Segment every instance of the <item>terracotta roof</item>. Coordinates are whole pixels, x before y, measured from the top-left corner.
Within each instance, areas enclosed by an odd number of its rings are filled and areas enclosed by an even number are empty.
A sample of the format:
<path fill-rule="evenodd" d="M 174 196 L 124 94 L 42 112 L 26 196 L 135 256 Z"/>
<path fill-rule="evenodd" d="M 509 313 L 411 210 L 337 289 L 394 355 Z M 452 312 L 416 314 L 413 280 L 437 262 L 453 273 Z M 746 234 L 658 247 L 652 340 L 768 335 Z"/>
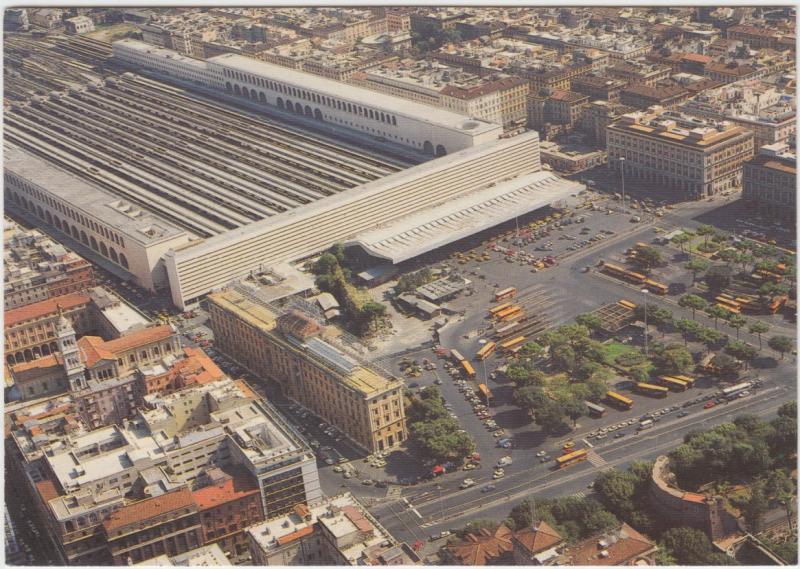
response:
<path fill-rule="evenodd" d="M 280 316 L 278 320 L 278 324 L 282 332 L 289 334 L 299 339 L 304 340 L 310 337 L 318 335 L 322 329 L 319 323 L 297 311 L 292 311 Z"/>
<path fill-rule="evenodd" d="M 91 299 L 88 294 L 80 293 L 71 293 L 10 310 L 5 313 L 5 325 L 6 329 L 25 321 L 43 317 L 50 315 L 56 315 L 58 311 L 58 306 L 65 310 L 69 310 L 89 303 Z"/>
<path fill-rule="evenodd" d="M 617 531 L 611 533 L 590 538 L 579 543 L 569 552 L 569 565 L 629 565 L 639 556 L 643 555 L 656 547 L 650 540 L 623 522 Z M 607 555 L 602 554 L 605 550 Z"/>
<path fill-rule="evenodd" d="M 681 55 L 681 61 L 689 61 L 706 64 L 712 61 L 712 59 L 710 56 L 693 53 L 685 53 Z"/>
<path fill-rule="evenodd" d="M 449 554 L 459 565 L 482 566 L 513 550 L 513 546 L 511 542 L 512 532 L 507 526 L 501 524 L 493 531 L 484 528 L 475 534 L 468 534 L 462 541 L 445 546 Z"/>
<path fill-rule="evenodd" d="M 513 533 L 513 539 L 530 555 L 535 555 L 552 547 L 564 541 L 559 533 L 545 522 L 541 521 L 534 527 L 529 527 Z"/>
<path fill-rule="evenodd" d="M 92 367 L 102 360 L 115 360 L 116 356 L 105 348 L 106 343 L 102 338 L 94 336 L 83 336 L 77 340 L 77 344 L 81 352 L 83 363 L 88 367 Z"/>
<path fill-rule="evenodd" d="M 258 486 L 256 482 L 248 472 L 243 469 L 238 469 L 230 472 L 232 476 L 219 484 L 205 487 L 193 492 L 194 500 L 200 510 L 204 510 L 212 508 L 241 499 L 259 492 Z"/>
<path fill-rule="evenodd" d="M 45 504 L 51 500 L 60 496 L 61 495 L 56 485 L 51 479 L 48 478 L 36 483 L 36 488 Z"/>
<path fill-rule="evenodd" d="M 172 326 L 168 324 L 136 330 L 114 340 L 107 341 L 103 347 L 113 353 L 119 353 L 155 342 L 166 339 L 175 334 Z"/>
<path fill-rule="evenodd" d="M 768 29 L 755 26 L 745 25 L 736 25 L 728 28 L 728 34 L 736 32 L 760 36 L 763 37 L 772 37 L 777 34 L 773 31 Z"/>
<path fill-rule="evenodd" d="M 374 528 L 371 522 L 367 519 L 359 509 L 350 505 L 342 507 L 342 511 L 347 518 L 355 525 L 360 532 L 365 533 L 373 532 Z"/>
<path fill-rule="evenodd" d="M 722 62 L 711 62 L 706 65 L 705 71 L 709 71 L 737 76 L 746 76 L 756 71 L 752 66 L 747 65 L 729 64 Z"/>
<path fill-rule="evenodd" d="M 189 489 L 184 487 L 179 490 L 155 497 L 143 500 L 127 505 L 111 514 L 103 523 L 106 533 L 110 533 L 123 527 L 155 517 L 165 513 L 187 508 L 195 509 L 192 493 Z"/>
<path fill-rule="evenodd" d="M 313 533 L 314 532 L 314 528 L 313 524 L 303 528 L 286 535 L 278 537 L 277 541 L 279 545 L 283 545 L 291 542 Z"/>
<path fill-rule="evenodd" d="M 586 94 L 569 91 L 559 90 L 553 90 L 551 94 L 549 95 L 549 99 L 557 101 L 572 102 L 577 102 L 590 98 Z"/>
<path fill-rule="evenodd" d="M 44 369 L 61 366 L 63 364 L 63 360 L 59 354 L 52 354 L 50 355 L 41 357 L 32 361 L 15 364 L 12 368 L 13 373 L 17 374 L 35 369 Z"/>
<path fill-rule="evenodd" d="M 688 94 L 688 90 L 682 86 L 674 83 L 669 84 L 663 83 L 652 87 L 642 84 L 633 84 L 628 86 L 623 92 L 623 94 L 631 94 L 658 100 L 665 100 L 669 98 Z"/>

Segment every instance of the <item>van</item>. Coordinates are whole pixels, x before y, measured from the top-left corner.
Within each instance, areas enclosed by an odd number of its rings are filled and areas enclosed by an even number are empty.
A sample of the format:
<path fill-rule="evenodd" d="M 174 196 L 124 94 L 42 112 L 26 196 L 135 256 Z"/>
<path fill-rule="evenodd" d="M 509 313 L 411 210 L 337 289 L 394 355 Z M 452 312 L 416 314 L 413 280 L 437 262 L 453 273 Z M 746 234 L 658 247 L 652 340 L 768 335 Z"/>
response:
<path fill-rule="evenodd" d="M 648 429 L 654 426 L 654 422 L 653 419 L 646 419 L 642 421 L 641 421 L 637 430 L 641 431 L 644 430 Z"/>

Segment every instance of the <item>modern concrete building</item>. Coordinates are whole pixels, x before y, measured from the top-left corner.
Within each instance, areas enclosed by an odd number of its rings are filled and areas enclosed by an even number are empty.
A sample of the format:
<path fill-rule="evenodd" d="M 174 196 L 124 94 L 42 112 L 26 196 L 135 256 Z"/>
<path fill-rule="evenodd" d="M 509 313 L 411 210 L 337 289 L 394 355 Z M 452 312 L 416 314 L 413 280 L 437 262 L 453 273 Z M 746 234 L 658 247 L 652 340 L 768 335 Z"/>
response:
<path fill-rule="evenodd" d="M 404 543 L 399 543 L 350 493 L 330 497 L 312 507 L 298 506 L 289 514 L 269 520 L 248 529 L 251 556 L 253 565 L 269 566 L 308 565 L 420 565 L 420 558 Z"/>
<path fill-rule="evenodd" d="M 212 467 L 241 467 L 256 481 L 264 519 L 285 513 L 298 504 L 314 504 L 322 498 L 314 454 L 303 440 L 268 403 L 262 401 L 243 384 L 227 379 L 162 397 L 148 396 L 150 408 L 122 426 L 110 426 L 90 431 L 74 427 L 65 435 L 54 437 L 41 454 L 42 468 L 28 470 L 38 473 L 39 482 L 28 478 L 33 488 L 34 502 L 63 561 L 69 564 L 106 562 L 107 540 L 116 538 L 102 527 L 116 510 L 141 503 L 142 498 L 166 495 L 206 485 L 205 473 Z M 125 559 L 120 552 L 128 548 L 122 540 L 119 549 L 113 548 L 118 559 Z M 118 516 L 111 525 L 125 524 L 126 516 Z M 189 491 L 188 507 L 197 509 L 196 504 Z M 142 560 L 158 554 L 142 550 Z M 198 540 L 203 535 L 198 521 Z"/>
<path fill-rule="evenodd" d="M 742 164 L 753 156 L 753 132 L 730 123 L 713 123 L 675 113 L 668 113 L 657 107 L 647 112 L 629 113 L 607 128 L 608 161 L 611 168 L 618 172 L 623 168 L 626 177 L 676 189 L 696 198 L 711 196 L 727 190 L 741 187 Z"/>
<path fill-rule="evenodd" d="M 795 224 L 796 217 L 797 197 L 796 153 L 785 144 L 764 145 L 758 154 L 750 160 L 744 163 L 743 170 L 743 186 L 742 199 L 748 202 L 758 211 L 791 227 Z"/>
<path fill-rule="evenodd" d="M 443 110 L 432 110 L 426 106 L 402 99 L 373 92 L 314 75 L 293 70 L 235 54 L 222 54 L 206 61 L 192 60 L 169 50 L 127 39 L 113 42 L 114 55 L 120 62 L 130 65 L 138 71 L 150 69 L 182 81 L 191 82 L 283 110 L 288 110 L 326 122 L 413 148 L 425 154 L 440 156 L 496 139 L 503 130 L 497 125 L 471 119 L 467 116 Z"/>
<path fill-rule="evenodd" d="M 244 287 L 237 287 L 209 295 L 208 306 L 217 347 L 258 376 L 270 379 L 279 384 L 287 395 L 339 430 L 357 445 L 370 452 L 382 451 L 400 445 L 407 437 L 401 379 L 385 376 L 363 364 L 333 345 L 339 330 L 326 327 L 308 315 L 297 311 L 283 312 L 263 301 L 254 293 L 248 293 Z"/>

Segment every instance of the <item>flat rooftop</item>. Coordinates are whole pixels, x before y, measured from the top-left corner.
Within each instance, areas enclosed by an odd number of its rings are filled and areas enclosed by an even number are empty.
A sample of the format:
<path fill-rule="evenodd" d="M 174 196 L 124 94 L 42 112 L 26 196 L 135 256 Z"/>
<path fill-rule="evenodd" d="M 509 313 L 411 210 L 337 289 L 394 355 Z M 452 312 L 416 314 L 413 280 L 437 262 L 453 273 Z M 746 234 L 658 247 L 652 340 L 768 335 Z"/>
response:
<path fill-rule="evenodd" d="M 586 188 L 583 184 L 562 178 L 551 172 L 541 171 L 474 192 L 436 207 L 427 209 L 402 218 L 380 229 L 362 234 L 351 243 L 359 245 L 371 254 L 388 260 L 396 264 L 508 221 L 516 217 L 566 199 Z"/>
<path fill-rule="evenodd" d="M 355 103 L 365 105 L 416 121 L 456 131 L 477 135 L 497 129 L 497 125 L 439 108 L 418 103 L 402 98 L 384 94 L 276 65 L 251 58 L 234 54 L 224 54 L 209 58 L 208 62 L 239 71 L 291 84 L 310 90 L 332 94 Z M 468 124 L 471 128 L 464 128 Z"/>

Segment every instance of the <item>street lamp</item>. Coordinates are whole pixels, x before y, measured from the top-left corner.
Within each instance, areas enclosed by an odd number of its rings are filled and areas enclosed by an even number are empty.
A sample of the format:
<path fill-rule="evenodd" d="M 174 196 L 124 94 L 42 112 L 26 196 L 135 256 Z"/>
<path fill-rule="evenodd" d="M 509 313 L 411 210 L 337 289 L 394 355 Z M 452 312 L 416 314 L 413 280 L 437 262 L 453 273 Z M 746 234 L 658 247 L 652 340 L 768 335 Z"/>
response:
<path fill-rule="evenodd" d="M 624 167 L 625 157 L 620 157 L 619 160 L 621 175 L 621 182 L 622 204 L 622 208 L 625 212 L 625 188 L 624 171 Z"/>
<path fill-rule="evenodd" d="M 644 297 L 644 315 L 645 331 L 644 340 L 645 352 L 645 356 L 648 357 L 648 335 L 647 312 L 648 314 L 647 297 L 649 290 L 647 289 L 642 289 L 641 291 Z"/>

